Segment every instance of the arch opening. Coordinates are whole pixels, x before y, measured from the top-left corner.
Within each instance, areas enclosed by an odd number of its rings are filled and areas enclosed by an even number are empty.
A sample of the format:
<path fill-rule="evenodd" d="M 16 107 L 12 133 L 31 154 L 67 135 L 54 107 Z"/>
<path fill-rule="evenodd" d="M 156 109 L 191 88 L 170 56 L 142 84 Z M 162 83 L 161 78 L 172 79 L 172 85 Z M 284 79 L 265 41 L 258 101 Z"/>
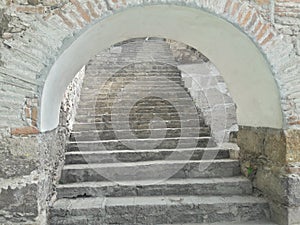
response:
<path fill-rule="evenodd" d="M 264 127 L 281 128 L 283 124 L 279 93 L 271 71 L 268 64 L 261 53 L 255 45 L 246 35 L 231 24 L 222 19 L 203 11 L 181 6 L 162 6 L 158 5 L 139 8 L 131 8 L 100 21 L 89 28 L 81 35 L 61 54 L 52 67 L 45 83 L 41 99 L 40 130 L 45 131 L 53 129 L 58 125 L 59 111 L 62 98 L 67 86 L 80 68 L 86 64 L 96 53 L 116 43 L 132 38 L 150 36 L 154 36 L 177 40 L 193 47 L 204 53 L 216 66 L 224 78 L 233 99 L 237 106 L 237 114 L 238 124 L 256 127 Z"/>

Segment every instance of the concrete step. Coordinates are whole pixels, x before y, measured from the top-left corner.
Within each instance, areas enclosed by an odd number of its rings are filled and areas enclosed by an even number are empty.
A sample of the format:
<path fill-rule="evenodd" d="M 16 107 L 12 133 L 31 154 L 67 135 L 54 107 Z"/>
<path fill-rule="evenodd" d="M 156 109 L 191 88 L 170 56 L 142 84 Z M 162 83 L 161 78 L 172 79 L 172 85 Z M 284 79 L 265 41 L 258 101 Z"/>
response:
<path fill-rule="evenodd" d="M 252 194 L 252 184 L 247 178 L 241 177 L 228 177 L 230 178 L 190 179 L 172 179 L 164 181 L 159 180 L 139 181 L 134 181 L 119 183 L 106 181 L 100 182 L 87 182 L 66 184 L 57 186 L 57 198 L 74 198 L 86 196 L 87 197 L 114 197 L 137 196 L 159 196 L 180 195 L 185 196 L 189 195 L 202 196 L 210 195 L 217 196 L 246 195 Z"/>
<path fill-rule="evenodd" d="M 253 220 L 262 221 L 269 219 L 269 210 L 268 203 L 262 199 L 250 196 L 232 196 L 228 197 L 214 196 L 183 196 L 177 195 L 175 196 L 168 196 L 162 197 L 158 196 L 146 197 L 111 197 L 107 198 L 103 197 L 71 199 L 61 199 L 55 202 L 54 206 L 50 210 L 51 216 L 50 221 L 50 225 L 65 224 L 78 224 L 82 225 L 101 224 L 120 224 L 124 225 L 151 224 L 198 223 L 229 222 L 244 222 Z"/>
<path fill-rule="evenodd" d="M 177 150 L 169 149 L 133 150 L 121 150 L 99 151 L 84 151 L 66 152 L 65 157 L 65 164 L 72 164 L 107 163 L 132 162 L 144 161 L 167 160 L 179 160 L 183 158 L 193 160 L 201 160 L 203 157 L 207 159 L 209 157 L 212 159 L 224 159 L 230 157 L 230 149 L 225 149 L 215 147 L 217 148 L 201 148 L 175 149 Z"/>
<path fill-rule="evenodd" d="M 159 138 L 137 139 L 124 139 L 108 140 L 86 141 L 76 141 L 72 142 L 72 141 L 68 142 L 66 148 L 67 151 L 86 151 L 109 150 L 124 150 L 137 149 L 141 150 L 146 149 L 172 149 L 202 147 L 217 147 L 212 137 L 180 137 L 178 138 Z"/>
<path fill-rule="evenodd" d="M 116 130 L 122 127 L 118 126 L 114 129 L 110 129 L 106 128 L 100 131 L 95 131 L 71 132 L 69 139 L 71 141 L 90 141 L 118 139 L 127 139 L 133 136 L 135 137 L 144 139 L 148 138 L 152 135 L 157 134 L 161 137 L 163 136 L 167 138 L 186 137 L 206 137 L 210 136 L 210 129 L 206 127 L 202 128 L 198 127 L 190 128 L 169 128 L 147 129 L 133 129 L 127 130 L 124 127 L 123 130 Z"/>
<path fill-rule="evenodd" d="M 134 121 L 130 122 L 130 126 L 135 128 L 138 129 L 149 129 L 150 125 L 158 129 L 167 127 L 170 128 L 176 128 L 181 127 L 185 128 L 192 127 L 199 127 L 204 130 L 203 131 L 207 130 L 208 133 L 210 129 L 210 128 L 206 126 L 205 126 L 203 118 L 199 118 L 199 120 L 197 119 L 183 120 L 164 120 L 164 123 L 161 123 L 161 120 L 154 120 L 156 119 L 151 120 L 151 124 L 149 121 Z M 76 132 L 81 132 L 85 131 L 94 132 L 100 131 L 104 129 L 113 129 L 113 126 L 111 122 L 105 122 L 85 123 L 81 123 L 75 122 L 73 125 L 73 131 Z M 128 121 L 119 121 L 118 123 L 118 127 L 124 127 L 128 126 Z"/>
<path fill-rule="evenodd" d="M 79 164 L 65 165 L 62 171 L 60 182 L 61 184 L 91 181 L 105 181 L 109 180 L 116 181 L 149 180 L 157 179 L 180 178 L 214 178 L 238 176 L 240 175 L 240 168 L 238 160 L 224 159 L 220 159 L 216 160 L 193 160 L 185 161 L 181 160 L 177 161 L 168 161 L 164 160 L 158 161 L 133 162 L 127 163 L 117 163 L 95 164 Z"/>

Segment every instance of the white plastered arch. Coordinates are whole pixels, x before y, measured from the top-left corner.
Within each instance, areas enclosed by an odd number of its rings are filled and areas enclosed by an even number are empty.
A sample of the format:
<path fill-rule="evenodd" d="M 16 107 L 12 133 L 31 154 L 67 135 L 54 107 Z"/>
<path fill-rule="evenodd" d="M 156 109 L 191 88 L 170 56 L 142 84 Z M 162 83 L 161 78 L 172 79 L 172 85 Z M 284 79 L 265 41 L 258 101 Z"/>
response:
<path fill-rule="evenodd" d="M 150 6 L 131 8 L 105 18 L 92 26 L 81 35 L 57 58 L 48 75 L 42 93 L 40 117 L 40 131 L 53 130 L 58 125 L 60 104 L 67 86 L 80 68 L 88 62 L 98 52 L 118 42 L 132 38 L 150 36 L 163 37 L 182 42 L 199 50 L 213 62 L 223 76 L 233 99 L 237 106 L 238 124 L 256 127 L 263 127 L 282 128 L 283 122 L 279 91 L 269 66 L 263 55 L 249 37 L 230 23 L 216 16 L 202 10 L 181 6 L 156 5 Z"/>

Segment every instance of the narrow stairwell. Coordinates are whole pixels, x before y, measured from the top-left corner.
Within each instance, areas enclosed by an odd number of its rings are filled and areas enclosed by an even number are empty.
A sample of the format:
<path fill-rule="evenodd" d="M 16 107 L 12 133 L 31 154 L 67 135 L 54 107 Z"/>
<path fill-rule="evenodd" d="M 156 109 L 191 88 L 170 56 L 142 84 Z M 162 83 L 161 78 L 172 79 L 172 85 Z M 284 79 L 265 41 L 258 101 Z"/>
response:
<path fill-rule="evenodd" d="M 159 39 L 145 41 L 137 40 L 124 44 L 123 51 L 115 53 L 103 53 L 101 57 L 108 64 L 98 64 L 96 59 L 88 64 L 75 124 L 66 148 L 65 164 L 57 190 L 57 199 L 50 211 L 50 225 L 64 225 L 71 224 L 90 225 L 121 224 L 217 224 L 221 225 L 232 224 L 249 225 L 260 224 L 269 225 L 269 206 L 266 200 L 252 196 L 252 186 L 249 180 L 241 176 L 239 162 L 235 159 L 230 159 L 229 149 L 219 147 L 210 135 L 210 129 L 206 124 L 200 111 L 195 106 L 182 80 L 180 71 L 172 64 L 172 57 L 165 42 Z M 150 58 L 160 57 L 159 62 L 154 62 L 143 55 L 150 52 Z M 128 63 L 132 58 L 136 58 L 132 63 Z"/>

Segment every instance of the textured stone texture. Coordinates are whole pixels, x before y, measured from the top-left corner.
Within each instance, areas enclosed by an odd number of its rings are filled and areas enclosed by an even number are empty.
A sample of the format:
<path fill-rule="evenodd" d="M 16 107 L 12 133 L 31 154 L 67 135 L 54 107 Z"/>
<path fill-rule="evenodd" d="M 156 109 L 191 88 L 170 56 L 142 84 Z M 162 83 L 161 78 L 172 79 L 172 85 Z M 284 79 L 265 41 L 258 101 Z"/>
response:
<path fill-rule="evenodd" d="M 24 107 L 27 97 L 40 100 L 40 90 L 51 66 L 60 52 L 72 38 L 81 32 L 82 28 L 88 26 L 89 21 L 93 22 L 97 19 L 125 8 L 142 4 L 141 1 L 133 1 L 129 3 L 124 1 L 70 1 L 46 0 L 42 1 L 32 0 L 20 0 L 12 1 L 0 0 L 0 31 L 1 37 L 0 52 L 0 81 L 1 89 L 0 110 L 1 136 L 7 136 L 0 139 L 1 157 L 5 165 L 12 164 L 2 172 L 3 176 L 27 175 L 36 168 L 36 162 L 40 159 L 32 156 L 36 154 L 35 145 L 27 147 L 15 155 L 9 151 L 15 150 L 15 144 L 11 144 L 8 138 L 10 133 L 7 128 L 23 128 L 28 126 L 28 119 L 31 119 L 30 113 L 37 113 L 24 111 Z M 265 0 L 249 1 L 232 1 L 192 1 L 188 3 L 181 1 L 175 2 L 179 4 L 187 4 L 193 7 L 201 7 L 224 18 L 242 29 L 257 44 L 268 59 L 271 65 L 281 93 L 282 104 L 287 126 L 299 127 L 299 87 L 295 84 L 299 83 L 299 7 L 299 0 L 283 0 L 269 1 Z M 283 157 L 291 162 L 299 161 L 297 150 L 300 149 L 297 139 L 298 135 L 296 131 L 289 131 L 287 142 L 289 147 L 287 151 L 288 157 Z M 277 156 L 271 152 L 265 153 L 274 161 Z M 281 138 L 281 134 L 274 137 L 276 144 Z M 282 150 L 280 143 L 277 151 L 281 157 Z M 21 165 L 19 171 L 14 168 L 15 164 Z M 48 141 L 52 143 L 46 148 L 52 148 L 54 142 Z M 25 143 L 20 139 L 20 145 Z M 272 148 L 277 146 L 270 143 Z M 41 153 L 41 157 L 47 157 Z M 283 160 L 279 159 L 279 165 Z M 296 210 L 290 214 L 296 214 Z M 28 153 L 30 159 L 26 158 Z M 166 4 L 164 0 L 161 4 Z M 27 112 L 28 116 L 24 118 Z M 41 180 L 45 179 L 41 176 Z"/>
<path fill-rule="evenodd" d="M 298 214 L 300 205 L 299 196 L 299 169 L 298 160 L 300 147 L 298 138 L 292 139 L 299 134 L 299 130 L 289 130 L 285 131 L 276 129 L 262 128 L 240 127 L 237 139 L 241 150 L 240 154 L 241 158 L 241 162 L 242 172 L 253 180 L 254 187 L 263 193 L 269 200 L 271 204 L 272 219 L 280 224 L 299 224 L 299 219 Z"/>

